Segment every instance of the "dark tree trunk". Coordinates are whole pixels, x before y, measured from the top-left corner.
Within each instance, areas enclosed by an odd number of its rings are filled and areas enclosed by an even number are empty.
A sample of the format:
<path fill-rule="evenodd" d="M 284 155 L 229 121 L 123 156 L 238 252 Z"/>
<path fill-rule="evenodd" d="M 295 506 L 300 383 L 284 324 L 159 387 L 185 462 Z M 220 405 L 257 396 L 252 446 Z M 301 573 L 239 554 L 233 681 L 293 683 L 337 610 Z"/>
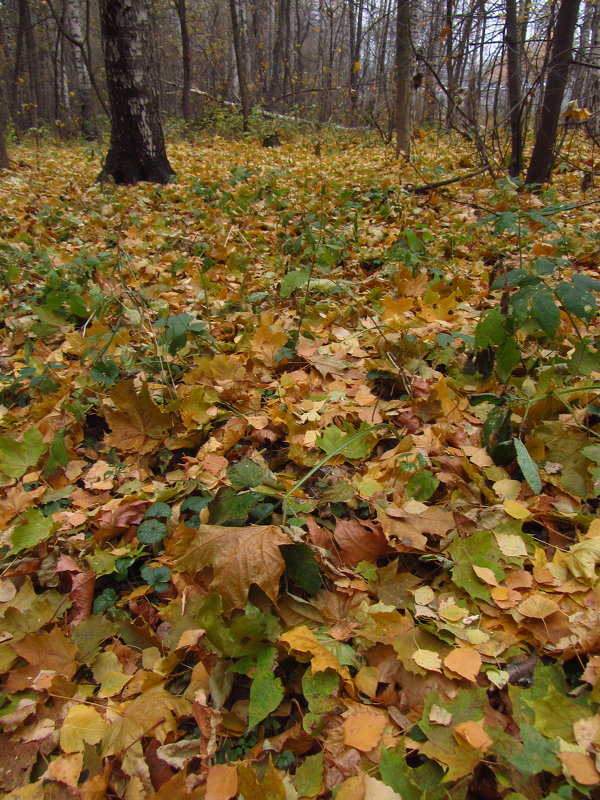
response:
<path fill-rule="evenodd" d="M 410 19 L 410 0 L 398 0 L 397 13 L 396 48 L 396 72 L 395 79 L 396 83 L 395 102 L 396 153 L 398 157 L 402 151 L 408 160 L 410 153 L 410 106 L 412 86 Z"/>
<path fill-rule="evenodd" d="M 190 39 L 187 18 L 186 0 L 175 0 L 175 5 L 179 19 L 180 27 L 182 51 L 182 117 L 187 124 L 191 121 L 191 56 Z"/>
<path fill-rule="evenodd" d="M 580 0 L 561 0 L 552 41 L 550 62 L 543 100 L 539 126 L 536 136 L 534 147 L 526 177 L 526 184 L 543 184 L 549 180 L 555 155 L 554 148 L 562 103 L 566 87 Z"/>
<path fill-rule="evenodd" d="M 505 38 L 507 50 L 507 83 L 509 107 L 509 113 L 511 136 L 511 154 L 509 166 L 509 176 L 514 177 L 519 177 L 522 166 L 523 143 L 521 119 L 522 105 L 521 82 L 521 44 L 519 40 L 517 16 L 517 9 L 516 0 L 506 0 L 506 21 Z"/>
<path fill-rule="evenodd" d="M 111 119 L 111 138 L 109 151 L 99 180 L 112 178 L 118 184 L 136 184 L 139 180 L 166 184 L 174 174 L 167 157 L 159 111 L 151 50 L 150 21 L 147 0 L 100 0 L 101 23 L 104 46 L 107 84 Z"/>

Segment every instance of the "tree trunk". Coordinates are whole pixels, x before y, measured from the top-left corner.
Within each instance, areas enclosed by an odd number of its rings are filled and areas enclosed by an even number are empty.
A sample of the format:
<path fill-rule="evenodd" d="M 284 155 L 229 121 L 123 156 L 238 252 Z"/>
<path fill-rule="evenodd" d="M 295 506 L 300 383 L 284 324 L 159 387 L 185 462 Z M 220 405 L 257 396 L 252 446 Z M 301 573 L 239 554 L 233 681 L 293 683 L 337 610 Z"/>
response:
<path fill-rule="evenodd" d="M 412 86 L 411 63 L 410 8 L 409 0 L 398 0 L 397 13 L 396 58 L 395 126 L 396 130 L 396 153 L 398 157 L 402 151 L 406 158 L 410 158 L 410 106 Z"/>
<path fill-rule="evenodd" d="M 539 128 L 537 132 L 532 155 L 526 177 L 526 184 L 543 184 L 549 180 L 555 155 L 554 148 L 560 113 L 568 77 L 569 65 L 571 58 L 574 34 L 579 10 L 580 0 L 561 0 L 552 41 L 550 62 L 543 100 Z"/>
<path fill-rule="evenodd" d="M 516 0 L 506 0 L 506 17 L 505 38 L 507 50 L 507 82 L 509 109 L 509 115 L 511 135 L 511 153 L 509 167 L 509 176 L 514 177 L 519 177 L 522 166 L 523 142 L 521 122 L 522 99 L 521 90 L 521 44 L 519 40 L 517 17 L 517 9 Z"/>
<path fill-rule="evenodd" d="M 158 105 L 153 66 L 150 50 L 150 22 L 147 0 L 100 0 L 101 24 L 105 55 L 106 75 L 111 117 L 111 138 L 109 151 L 99 179 L 113 178 L 117 184 L 135 184 L 139 181 L 167 183 L 174 174 L 167 157 Z"/>
<path fill-rule="evenodd" d="M 7 149 L 5 131 L 8 118 L 6 103 L 6 98 L 3 83 L 0 83 L 0 169 L 4 169 L 9 167 L 9 161 Z M 4 30 L 0 19 L 0 76 L 4 76 L 6 69 L 4 50 L 5 45 L 4 36 Z"/>
<path fill-rule="evenodd" d="M 92 90 L 89 74 L 83 56 L 84 39 L 81 20 L 81 14 L 79 0 L 66 0 L 64 22 L 65 26 L 71 37 L 77 44 L 73 44 L 73 56 L 75 69 L 76 87 L 80 116 L 79 123 L 81 132 L 85 138 L 91 140 L 96 138 L 97 134 L 96 122 L 93 111 Z"/>
<path fill-rule="evenodd" d="M 247 80 L 245 42 L 236 4 L 236 0 L 229 0 L 234 49 L 237 70 L 240 101 L 242 113 L 242 119 L 243 131 L 247 132 L 249 127 L 250 105 Z"/>
<path fill-rule="evenodd" d="M 191 110 L 191 56 L 190 39 L 187 18 L 186 0 L 175 0 L 175 5 L 179 20 L 180 26 L 182 53 L 182 96 L 181 101 L 182 115 L 185 122 L 189 123 L 192 117 Z"/>

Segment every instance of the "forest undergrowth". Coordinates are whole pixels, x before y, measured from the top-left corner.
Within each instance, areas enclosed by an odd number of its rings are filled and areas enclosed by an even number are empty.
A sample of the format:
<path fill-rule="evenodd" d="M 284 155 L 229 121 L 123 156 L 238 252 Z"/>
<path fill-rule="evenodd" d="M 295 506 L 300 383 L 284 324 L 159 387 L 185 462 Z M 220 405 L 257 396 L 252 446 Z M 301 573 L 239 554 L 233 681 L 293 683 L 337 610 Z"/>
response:
<path fill-rule="evenodd" d="M 437 800 L 571 800 L 599 796 L 600 772 L 600 520 L 600 359 L 596 306 L 600 242 L 597 191 L 580 189 L 582 170 L 599 170 L 600 157 L 584 139 L 569 142 L 550 187 L 534 194 L 485 173 L 426 193 L 413 190 L 477 167 L 467 143 L 422 132 L 410 164 L 400 163 L 378 142 L 340 134 L 284 141 L 280 148 L 210 137 L 168 143 L 177 183 L 122 188 L 95 182 L 100 162 L 92 149 L 44 142 L 13 147 L 13 168 L 0 176 L 0 275 L 3 315 L 0 331 L 0 467 L 2 572 L 0 582 L 0 796 L 8 798 L 291 800 L 298 798 Z"/>

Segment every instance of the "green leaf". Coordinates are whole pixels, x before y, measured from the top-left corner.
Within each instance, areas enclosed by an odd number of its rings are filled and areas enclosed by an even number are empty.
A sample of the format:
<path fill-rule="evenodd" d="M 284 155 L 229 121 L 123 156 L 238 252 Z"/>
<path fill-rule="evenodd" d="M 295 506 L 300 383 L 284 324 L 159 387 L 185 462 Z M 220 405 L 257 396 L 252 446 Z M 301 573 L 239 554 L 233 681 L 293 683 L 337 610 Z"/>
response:
<path fill-rule="evenodd" d="M 210 523 L 216 525 L 237 526 L 242 525 L 246 522 L 251 511 L 255 508 L 259 501 L 260 496 L 252 492 L 237 492 L 230 487 L 223 487 L 217 494 L 208 504 Z"/>
<path fill-rule="evenodd" d="M 520 268 L 511 270 L 499 276 L 493 283 L 491 287 L 492 291 L 510 286 L 516 286 L 521 285 L 524 283 L 539 280 L 523 269 Z"/>
<path fill-rule="evenodd" d="M 584 274 L 574 274 L 571 279 L 575 286 L 580 289 L 600 292 L 600 280 L 596 279 Z"/>
<path fill-rule="evenodd" d="M 514 438 L 514 444 L 516 452 L 517 462 L 526 481 L 531 489 L 536 495 L 541 493 L 542 489 L 542 483 L 538 467 L 531 457 L 525 446 L 519 438 Z"/>
<path fill-rule="evenodd" d="M 506 211 L 497 215 L 494 225 L 494 233 L 499 234 L 509 231 L 507 232 L 517 233 L 519 229 L 517 213 L 510 211 Z"/>
<path fill-rule="evenodd" d="M 164 591 L 169 588 L 169 582 L 171 577 L 171 573 L 168 567 L 164 566 L 153 567 L 151 566 L 146 566 L 141 569 L 140 573 L 143 580 L 151 586 L 153 587 L 156 592 Z"/>
<path fill-rule="evenodd" d="M 594 316 L 596 311 L 596 301 L 593 295 L 582 286 L 578 287 L 570 282 L 564 281 L 559 284 L 557 289 L 557 293 L 566 311 L 587 322 L 590 322 Z"/>
<path fill-rule="evenodd" d="M 380 775 L 383 782 L 401 796 L 403 800 L 421 800 L 422 794 L 422 789 L 415 784 L 412 773 L 416 771 L 410 768 L 406 761 L 406 755 L 401 746 L 393 750 L 385 748 L 383 749 L 379 766 Z"/>
<path fill-rule="evenodd" d="M 304 797 L 314 797 L 319 794 L 321 789 L 324 775 L 323 764 L 323 750 L 319 753 L 306 757 L 297 769 L 293 779 L 294 784 L 299 796 Z"/>
<path fill-rule="evenodd" d="M 278 707 L 284 697 L 284 690 L 281 680 L 273 675 L 272 667 L 276 652 L 275 647 L 263 647 L 257 655 L 257 663 L 250 691 L 248 714 L 248 729 L 252 729 Z"/>
<path fill-rule="evenodd" d="M 90 374 L 93 380 L 106 386 L 112 386 L 118 380 L 120 372 L 118 365 L 111 359 L 99 359 L 91 366 Z"/>
<path fill-rule="evenodd" d="M 581 451 L 583 455 L 584 455 L 592 461 L 600 465 L 600 443 L 595 445 L 591 445 L 584 447 Z"/>
<path fill-rule="evenodd" d="M 281 552 L 286 564 L 286 573 L 295 584 L 312 596 L 316 595 L 322 586 L 322 581 L 318 565 L 312 548 L 306 544 L 281 545 Z"/>
<path fill-rule="evenodd" d="M 555 772 L 560 768 L 561 763 L 555 754 L 559 751 L 558 743 L 555 738 L 550 739 L 540 733 L 533 727 L 523 724 L 520 728 L 520 733 L 523 744 L 523 752 L 518 752 L 509 760 L 512 765 L 522 772 L 528 775 L 536 775 L 544 771 Z"/>
<path fill-rule="evenodd" d="M 521 357 L 521 351 L 517 342 L 513 336 L 505 340 L 498 348 L 496 355 L 496 371 L 501 381 L 507 381 L 510 377 L 515 367 L 519 364 Z"/>
<path fill-rule="evenodd" d="M 428 470 L 423 470 L 414 474 L 408 482 L 406 490 L 409 497 L 421 501 L 426 501 L 430 499 L 437 489 L 439 485 L 439 480 Z"/>
<path fill-rule="evenodd" d="M 11 540 L 13 547 L 11 553 L 17 553 L 23 550 L 31 548 L 44 541 L 52 535 L 54 528 L 54 524 L 51 518 L 45 516 L 40 509 L 29 509 L 23 517 L 24 522 L 13 530 Z"/>
<path fill-rule="evenodd" d="M 545 334 L 551 338 L 556 335 L 560 322 L 560 312 L 551 291 L 547 287 L 543 286 L 533 295 L 533 309 L 534 315 Z"/>
<path fill-rule="evenodd" d="M 498 305 L 496 307 L 489 311 L 477 325 L 475 332 L 475 344 L 478 349 L 484 349 L 489 346 L 498 345 L 502 344 L 506 338 L 506 327 L 507 321 Z"/>
<path fill-rule="evenodd" d="M 167 528 L 166 524 L 155 519 L 149 519 L 142 521 L 138 528 L 137 536 L 138 540 L 141 544 L 156 544 L 162 542 L 166 536 Z"/>
<path fill-rule="evenodd" d="M 48 450 L 48 445 L 44 442 L 41 434 L 37 428 L 29 428 L 23 435 L 21 443 L 8 436 L 0 436 L 0 472 L 11 478 L 20 478 L 32 467 L 36 465 L 40 458 Z"/>
<path fill-rule="evenodd" d="M 327 455 L 341 454 L 350 459 L 358 459 L 366 457 L 370 452 L 372 448 L 372 442 L 369 442 L 366 435 L 373 427 L 363 423 L 358 430 L 349 423 L 344 423 L 342 430 L 334 424 L 329 425 L 317 439 L 316 443 Z M 365 436 L 360 436 L 352 442 L 351 438 L 364 431 Z M 344 446 L 347 441 L 349 443 Z"/>
<path fill-rule="evenodd" d="M 291 296 L 296 289 L 306 285 L 309 279 L 309 274 L 307 270 L 303 269 L 298 269 L 288 272 L 284 277 L 280 286 L 280 295 L 284 298 Z"/>
<path fill-rule="evenodd" d="M 50 450 L 48 458 L 45 465 L 43 473 L 45 477 L 52 475 L 58 467 L 67 465 L 69 461 L 69 454 L 65 442 L 65 430 L 56 432 L 50 445 Z"/>
<path fill-rule="evenodd" d="M 86 303 L 80 296 L 76 295 L 71 295 L 69 298 L 69 308 L 72 313 L 76 316 L 82 319 L 86 318 L 89 314 Z"/>
<path fill-rule="evenodd" d="M 145 510 L 144 519 L 154 518 L 159 519 L 170 519 L 172 515 L 172 510 L 170 506 L 163 502 L 155 502 Z"/>
<path fill-rule="evenodd" d="M 253 488 L 261 484 L 263 480 L 263 469 L 249 458 L 245 457 L 236 463 L 230 465 L 227 469 L 227 475 L 234 489 Z"/>

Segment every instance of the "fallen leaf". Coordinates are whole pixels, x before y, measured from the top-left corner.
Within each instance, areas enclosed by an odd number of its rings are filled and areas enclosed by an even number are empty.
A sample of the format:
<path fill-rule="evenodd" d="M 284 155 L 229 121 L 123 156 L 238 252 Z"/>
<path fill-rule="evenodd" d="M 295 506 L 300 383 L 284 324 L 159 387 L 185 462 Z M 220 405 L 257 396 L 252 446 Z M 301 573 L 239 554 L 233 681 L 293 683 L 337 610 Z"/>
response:
<path fill-rule="evenodd" d="M 223 764 L 215 764 L 209 768 L 207 775 L 206 786 L 205 800 L 229 800 L 236 796 L 238 788 L 237 768 L 233 765 Z"/>
<path fill-rule="evenodd" d="M 449 653 L 444 659 L 444 665 L 453 672 L 475 683 L 482 664 L 482 658 L 477 651 L 469 648 L 459 647 Z"/>
<path fill-rule="evenodd" d="M 571 752 L 558 753 L 558 757 L 563 764 L 565 771 L 577 782 L 585 786 L 597 786 L 600 782 L 600 774 L 596 768 L 594 760 L 587 753 Z"/>
<path fill-rule="evenodd" d="M 214 572 L 209 588 L 221 594 L 227 610 L 243 607 L 246 603 L 250 586 L 256 583 L 274 603 L 278 593 L 279 579 L 286 567 L 278 545 L 290 544 L 290 539 L 278 526 L 265 526 L 232 527 L 201 525 L 198 530 L 185 529 L 183 537 L 178 543 L 179 558 L 176 563 L 177 569 L 195 574 L 210 566 Z"/>
<path fill-rule="evenodd" d="M 383 713 L 374 709 L 359 706 L 353 708 L 344 720 L 344 743 L 348 746 L 366 752 L 372 750 L 380 743 L 386 724 L 386 719 Z"/>
<path fill-rule="evenodd" d="M 441 672 L 442 660 L 437 652 L 425 649 L 416 649 L 412 654 L 412 659 L 421 667 L 427 670 Z"/>
<path fill-rule="evenodd" d="M 135 388 L 133 381 L 123 381 L 115 386 L 110 392 L 110 397 L 116 407 L 115 411 L 109 408 L 105 408 L 105 418 L 112 431 L 105 438 L 105 443 L 121 452 L 143 455 L 159 448 L 172 425 L 172 416 L 162 411 L 151 398 L 147 384 L 143 384 L 138 393 Z"/>
<path fill-rule="evenodd" d="M 493 743 L 492 740 L 486 732 L 481 724 L 472 720 L 468 720 L 460 723 L 454 727 L 454 734 L 458 740 L 462 740 L 475 749 L 480 751 L 485 754 Z"/>
<path fill-rule="evenodd" d="M 103 735 L 108 727 L 108 723 L 104 720 L 98 710 L 89 705 L 80 704 L 70 708 L 63 722 L 60 732 L 60 746 L 65 753 L 83 752 L 86 744 L 94 745 L 101 741 Z"/>

